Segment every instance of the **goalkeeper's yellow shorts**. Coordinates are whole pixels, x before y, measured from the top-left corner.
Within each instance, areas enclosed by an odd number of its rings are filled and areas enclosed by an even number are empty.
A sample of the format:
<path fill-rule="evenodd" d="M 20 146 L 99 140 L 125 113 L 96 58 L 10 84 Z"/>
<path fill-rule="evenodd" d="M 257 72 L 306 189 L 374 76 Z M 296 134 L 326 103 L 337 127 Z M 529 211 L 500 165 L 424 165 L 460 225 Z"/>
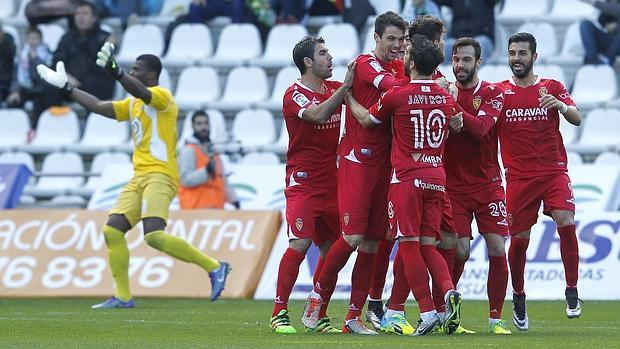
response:
<path fill-rule="evenodd" d="M 169 208 L 170 204 L 177 192 L 177 186 L 173 180 L 167 175 L 160 173 L 153 173 L 146 175 L 134 176 L 124 187 L 114 207 L 108 214 L 120 214 L 124 215 L 133 228 L 141 219 L 149 217 L 157 217 L 167 221 L 169 214 Z"/>

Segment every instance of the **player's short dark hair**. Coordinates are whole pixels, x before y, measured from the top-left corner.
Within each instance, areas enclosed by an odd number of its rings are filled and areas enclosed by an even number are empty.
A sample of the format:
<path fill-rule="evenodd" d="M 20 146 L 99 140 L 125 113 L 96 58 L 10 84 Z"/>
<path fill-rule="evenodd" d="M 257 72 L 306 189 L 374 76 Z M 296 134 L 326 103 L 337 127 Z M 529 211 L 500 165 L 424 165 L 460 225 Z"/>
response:
<path fill-rule="evenodd" d="M 36 26 L 29 26 L 27 30 L 27 35 L 31 33 L 37 33 L 42 39 L 42 33 L 40 29 Z"/>
<path fill-rule="evenodd" d="M 464 38 L 460 38 L 455 41 L 452 47 L 452 55 L 456 54 L 458 48 L 460 47 L 471 46 L 474 48 L 476 61 L 480 59 L 481 55 L 481 46 L 478 40 L 475 39 L 470 37 L 462 37 Z"/>
<path fill-rule="evenodd" d="M 410 38 L 417 34 L 425 36 L 432 41 L 439 41 L 442 35 L 445 31 L 445 27 L 442 21 L 434 16 L 429 15 L 417 16 L 413 21 L 411 21 L 408 27 L 408 37 Z"/>
<path fill-rule="evenodd" d="M 161 61 L 156 55 L 150 54 L 143 54 L 139 56 L 138 56 L 136 60 L 144 62 L 145 66 L 149 72 L 154 72 L 156 73 L 156 77 L 159 78 L 159 76 L 162 70 L 162 65 Z"/>
<path fill-rule="evenodd" d="M 378 16 L 375 20 L 374 31 L 381 37 L 382 37 L 387 27 L 394 26 L 400 29 L 404 32 L 407 28 L 407 24 L 405 20 L 398 14 L 392 11 L 388 11 Z"/>
<path fill-rule="evenodd" d="M 77 9 L 79 7 L 89 7 L 94 17 L 99 17 L 98 9 L 97 8 L 92 2 L 85 0 L 80 0 L 75 3 L 75 7 L 73 8 Z"/>
<path fill-rule="evenodd" d="M 207 117 L 208 119 L 208 114 L 203 110 L 198 110 L 194 112 L 191 118 L 192 125 L 194 123 L 196 118 L 202 116 Z"/>
<path fill-rule="evenodd" d="M 299 70 L 302 75 L 306 72 L 306 68 L 304 62 L 304 58 L 306 57 L 314 59 L 314 51 L 317 44 L 323 44 L 326 42 L 322 37 L 306 36 L 296 44 L 293 50 L 293 59 L 295 64 Z"/>
<path fill-rule="evenodd" d="M 508 48 L 512 43 L 521 42 L 528 42 L 529 44 L 529 48 L 532 54 L 536 53 L 537 45 L 536 39 L 535 38 L 532 34 L 525 32 L 521 32 L 516 34 L 515 34 L 510 37 L 508 43 Z"/>
<path fill-rule="evenodd" d="M 424 35 L 416 34 L 411 37 L 411 43 L 408 47 L 409 58 L 413 60 L 417 72 L 422 75 L 432 75 L 436 69 L 444 60 L 444 55 L 441 49 L 432 41 Z"/>

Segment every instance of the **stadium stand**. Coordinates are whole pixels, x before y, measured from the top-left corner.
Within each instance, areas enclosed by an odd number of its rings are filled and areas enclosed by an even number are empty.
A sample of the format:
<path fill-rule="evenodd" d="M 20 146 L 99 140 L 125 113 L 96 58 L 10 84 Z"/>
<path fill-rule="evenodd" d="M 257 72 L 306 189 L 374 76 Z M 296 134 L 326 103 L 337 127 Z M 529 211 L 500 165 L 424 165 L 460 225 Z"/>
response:
<path fill-rule="evenodd" d="M 18 109 L 0 109 L 0 121 L 1 119 L 4 127 L 0 127 L 0 150 L 9 150 L 17 146 L 23 145 L 27 143 L 28 132 L 31 128 L 30 121 L 25 111 Z"/>
<path fill-rule="evenodd" d="M 81 157 L 77 153 L 71 152 L 53 152 L 45 156 L 42 165 L 41 172 L 41 176 L 35 185 L 30 188 L 26 188 L 25 193 L 36 196 L 50 197 L 63 194 L 70 194 L 73 189 L 81 187 L 84 182 L 84 164 Z"/>
<path fill-rule="evenodd" d="M 116 121 L 97 114 L 92 113 L 88 115 L 83 135 L 79 142 L 75 144 L 67 146 L 67 150 L 73 151 L 77 153 L 94 154 L 106 151 L 127 142 L 129 138 L 129 126 L 125 123 L 120 123 Z"/>
<path fill-rule="evenodd" d="M 170 67 L 185 67 L 189 65 L 194 65 L 199 64 L 207 60 L 213 53 L 213 46 L 211 33 L 207 26 L 203 24 L 189 24 L 185 23 L 178 26 L 173 32 L 169 48 L 167 54 L 162 61 L 163 64 Z"/>
<path fill-rule="evenodd" d="M 168 52 L 162 59 L 164 66 L 159 83 L 173 92 L 181 109 L 178 147 L 191 135 L 191 110 L 207 107 L 211 122 L 211 138 L 225 154 L 228 169 L 248 163 L 242 153 L 253 151 L 268 151 L 264 162 L 272 161 L 274 156 L 279 156 L 279 162 L 285 159 L 288 137 L 281 111 L 283 92 L 299 74 L 291 59 L 292 46 L 307 33 L 323 35 L 334 58 L 333 79 L 343 80 L 347 62 L 361 52 L 369 52 L 374 46 L 372 16 L 359 32 L 337 16 L 311 16 L 305 24 L 281 24 L 273 26 L 264 43 L 256 26 L 252 24 L 231 24 L 229 19 L 217 19 L 205 24 L 180 24 L 173 33 Z M 618 85 L 619 66 L 582 66 L 584 52 L 579 30 L 579 20 L 597 17 L 593 7 L 578 0 L 504 0 L 502 5 L 496 7 L 495 50 L 489 62 L 485 62 L 479 73 L 482 78 L 491 82 L 503 81 L 512 75 L 507 63 L 506 50 L 509 35 L 519 30 L 532 31 L 537 38 L 540 58 L 534 69 L 538 75 L 562 81 L 570 90 L 573 97 L 585 117 L 582 127 L 576 128 L 562 120 L 561 131 L 567 148 L 571 151 L 569 163 L 600 161 L 618 157 L 617 153 L 602 153 L 600 160 L 595 156 L 604 151 L 616 151 L 620 145 L 612 130 L 620 123 Z M 30 122 L 24 110 L 0 109 L 0 118 L 5 124 L 0 133 L 0 161 L 24 161 L 37 175 L 45 173 L 41 162 L 56 151 L 74 151 L 82 163 L 82 170 L 76 169 L 76 178 L 89 178 L 84 187 L 74 185 L 71 192 L 55 192 L 51 194 L 78 194 L 87 200 L 96 186 L 102 160 L 97 160 L 99 155 L 118 152 L 127 157 L 133 147 L 125 126 L 99 116 L 77 111 L 63 116 L 54 116 L 47 112 L 43 114 L 36 133 L 31 132 Z M 163 32 L 176 17 L 185 13 L 191 0 L 164 0 L 160 15 L 140 18 L 137 25 L 131 25 L 123 31 L 118 20 L 103 20 L 118 39 L 118 61 L 124 65 L 132 63 L 138 54 L 147 53 L 162 54 Z M 24 11 L 27 0 L 9 0 L 0 7 L 0 16 L 3 28 L 13 36 L 19 49 L 24 40 L 27 27 Z M 65 20 L 40 25 L 44 41 L 53 49 L 68 26 Z M 35 190 L 22 196 L 22 204 L 37 205 L 54 196 L 42 190 Z M 400 11 L 400 2 L 396 0 L 371 0 L 379 13 L 388 9 Z M 451 66 L 445 64 L 439 68 L 449 80 L 454 80 Z M 450 10 L 445 6 L 442 11 L 446 23 L 450 23 Z M 119 99 L 128 95 L 118 86 L 115 94 Z M 66 197 L 54 204 L 73 205 Z M 74 204 L 80 208 L 84 205 L 76 200 Z M 37 185 L 28 189 L 41 188 Z"/>
<path fill-rule="evenodd" d="M 262 44 L 259 31 L 253 24 L 230 24 L 224 28 L 220 34 L 216 51 L 213 57 L 207 60 L 205 64 L 223 68 L 230 68 L 246 64 L 250 61 L 261 55 L 262 49 Z M 238 49 L 243 46 L 243 50 Z"/>
<path fill-rule="evenodd" d="M 613 152 L 607 151 L 599 154 L 596 158 L 594 162 L 595 165 L 620 165 L 620 154 L 617 152 Z"/>
<path fill-rule="evenodd" d="M 273 152 L 251 152 L 244 155 L 241 161 L 240 165 L 279 165 L 280 161 L 279 157 Z"/>
<path fill-rule="evenodd" d="M 185 110 L 203 108 L 209 103 L 216 100 L 221 96 L 219 78 L 216 71 L 210 67 L 189 67 L 184 69 L 179 77 L 176 89 L 174 95 L 180 109 Z"/>
<path fill-rule="evenodd" d="M 567 155 L 569 167 L 577 165 L 582 165 L 584 162 L 580 154 L 575 152 L 567 152 Z"/>
<path fill-rule="evenodd" d="M 86 198 L 90 197 L 99 185 L 101 178 L 100 176 L 106 165 L 111 164 L 118 164 L 131 163 L 131 159 L 126 153 L 116 152 L 101 152 L 93 158 L 90 169 L 90 174 L 84 186 L 74 189 L 73 193 L 80 195 Z"/>

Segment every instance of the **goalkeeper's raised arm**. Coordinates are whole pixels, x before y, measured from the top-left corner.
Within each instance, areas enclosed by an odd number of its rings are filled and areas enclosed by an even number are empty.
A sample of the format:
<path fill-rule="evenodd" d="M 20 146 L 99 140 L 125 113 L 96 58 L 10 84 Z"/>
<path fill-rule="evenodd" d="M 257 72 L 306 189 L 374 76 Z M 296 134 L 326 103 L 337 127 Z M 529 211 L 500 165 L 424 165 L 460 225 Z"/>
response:
<path fill-rule="evenodd" d="M 153 87 L 158 85 L 158 81 L 161 70 L 161 63 L 158 57 L 148 54 L 139 56 L 134 63 L 129 73 L 125 73 L 118 65 L 114 56 L 114 45 L 110 43 L 106 42 L 101 48 L 97 55 L 97 59 L 96 63 L 120 82 L 124 89 L 133 96 L 140 99 L 147 105 L 151 104 L 152 93 L 149 87 Z M 38 65 L 37 70 L 42 80 L 52 86 L 62 90 L 66 95 L 80 104 L 88 110 L 113 119 L 124 120 L 128 119 L 128 115 L 116 115 L 115 110 L 111 101 L 103 101 L 92 95 L 72 85 L 68 80 L 63 61 L 58 61 L 55 71 L 43 65 Z"/>

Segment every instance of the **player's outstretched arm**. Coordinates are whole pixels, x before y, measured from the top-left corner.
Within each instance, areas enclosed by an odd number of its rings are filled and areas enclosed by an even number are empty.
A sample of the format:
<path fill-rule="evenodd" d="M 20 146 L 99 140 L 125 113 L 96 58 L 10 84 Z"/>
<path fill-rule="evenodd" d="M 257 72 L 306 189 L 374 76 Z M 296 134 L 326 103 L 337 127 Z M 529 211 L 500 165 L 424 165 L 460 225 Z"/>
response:
<path fill-rule="evenodd" d="M 580 112 L 577 108 L 573 106 L 569 106 L 565 103 L 559 100 L 555 96 L 548 94 L 539 99 L 540 105 L 543 108 L 549 109 L 554 108 L 558 110 L 564 117 L 568 122 L 576 126 L 580 126 L 582 121 L 582 117 Z"/>
<path fill-rule="evenodd" d="M 310 105 L 303 113 L 302 118 L 307 121 L 318 124 L 324 123 L 333 113 L 335 109 L 341 105 L 346 94 L 351 88 L 355 70 L 355 62 L 348 63 L 348 70 L 345 76 L 342 86 L 336 90 L 334 94 L 324 102 L 317 105 Z"/>
<path fill-rule="evenodd" d="M 117 80 L 119 81 L 125 90 L 133 96 L 142 100 L 147 104 L 149 104 L 152 96 L 149 89 L 137 79 L 128 74 L 125 74 L 115 60 L 114 51 L 115 47 L 111 42 L 106 42 L 101 48 L 97 55 L 96 63 L 113 76 Z"/>
<path fill-rule="evenodd" d="M 360 124 L 365 128 L 370 128 L 379 125 L 373 121 L 367 109 L 360 104 L 352 97 L 351 93 L 346 94 L 346 102 L 352 114 Z"/>
<path fill-rule="evenodd" d="M 77 102 L 90 111 L 104 116 L 109 118 L 116 119 L 115 113 L 113 107 L 112 102 L 100 100 L 96 97 L 71 85 L 68 80 L 63 61 L 59 61 L 56 66 L 56 71 L 53 70 L 42 64 L 37 65 L 37 71 L 42 80 L 51 86 L 62 90 L 64 94 Z"/>

